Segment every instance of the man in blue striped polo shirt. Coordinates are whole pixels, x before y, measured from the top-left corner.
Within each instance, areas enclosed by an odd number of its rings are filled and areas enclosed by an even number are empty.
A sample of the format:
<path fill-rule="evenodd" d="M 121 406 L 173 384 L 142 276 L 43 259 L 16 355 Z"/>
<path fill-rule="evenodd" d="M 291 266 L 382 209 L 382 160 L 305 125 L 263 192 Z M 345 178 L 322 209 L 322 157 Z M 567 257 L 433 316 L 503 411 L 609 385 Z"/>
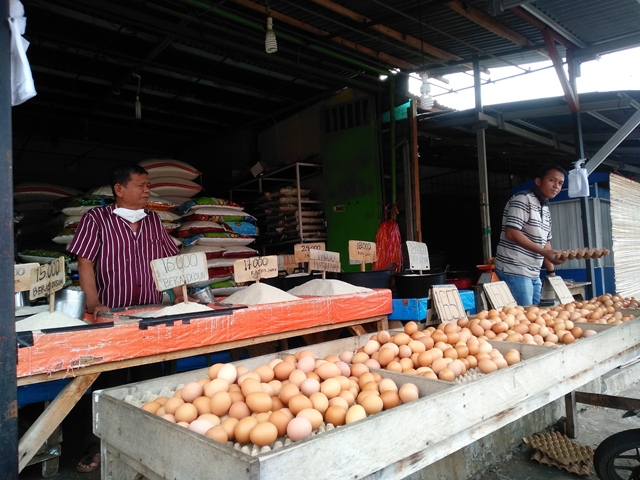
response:
<path fill-rule="evenodd" d="M 545 267 L 549 275 L 555 275 L 554 266 L 564 262 L 556 256 L 560 253 L 551 248 L 551 218 L 548 201 L 556 196 L 560 191 L 566 178 L 567 172 L 559 166 L 547 166 L 540 171 L 531 189 L 516 193 L 507 203 L 503 214 L 502 229 L 496 253 L 496 272 L 499 279 L 506 282 L 518 305 L 525 306 L 539 304 L 542 284 L 540 278 L 541 266 Z"/>

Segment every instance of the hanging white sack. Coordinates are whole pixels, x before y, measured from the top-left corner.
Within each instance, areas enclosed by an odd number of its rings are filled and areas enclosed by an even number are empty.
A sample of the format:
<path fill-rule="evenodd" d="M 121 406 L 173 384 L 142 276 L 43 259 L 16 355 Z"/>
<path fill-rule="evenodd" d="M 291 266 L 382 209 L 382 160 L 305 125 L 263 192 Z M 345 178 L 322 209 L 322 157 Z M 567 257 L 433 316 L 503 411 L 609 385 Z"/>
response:
<path fill-rule="evenodd" d="M 29 45 L 28 41 L 22 37 L 26 28 L 26 19 L 24 16 L 24 8 L 22 4 L 19 0 L 11 0 L 9 24 L 11 32 L 10 50 L 11 68 L 11 80 L 12 106 L 20 105 L 36 95 L 35 87 L 29 63 L 26 55 L 26 51 Z"/>
<path fill-rule="evenodd" d="M 573 163 L 574 167 L 568 174 L 568 195 L 570 198 L 581 197 L 588 197 L 589 193 L 588 174 L 586 168 L 583 167 L 585 160 L 581 159 Z"/>

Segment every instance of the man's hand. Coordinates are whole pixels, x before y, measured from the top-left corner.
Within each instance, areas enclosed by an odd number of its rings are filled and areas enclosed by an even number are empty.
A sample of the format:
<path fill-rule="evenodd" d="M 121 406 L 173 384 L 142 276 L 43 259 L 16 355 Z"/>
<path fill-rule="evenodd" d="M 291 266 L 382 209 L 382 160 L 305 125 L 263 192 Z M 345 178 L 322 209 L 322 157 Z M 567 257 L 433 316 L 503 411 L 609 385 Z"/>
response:
<path fill-rule="evenodd" d="M 565 259 L 561 259 L 560 256 L 561 252 L 557 250 L 547 249 L 546 248 L 543 252 L 543 256 L 545 257 L 545 260 L 554 265 L 558 265 L 562 264 L 567 260 Z"/>
<path fill-rule="evenodd" d="M 93 315 L 94 320 L 97 320 L 98 314 L 101 313 L 106 313 L 110 312 L 110 308 L 101 304 L 97 304 L 91 306 L 87 305 L 87 311 Z"/>

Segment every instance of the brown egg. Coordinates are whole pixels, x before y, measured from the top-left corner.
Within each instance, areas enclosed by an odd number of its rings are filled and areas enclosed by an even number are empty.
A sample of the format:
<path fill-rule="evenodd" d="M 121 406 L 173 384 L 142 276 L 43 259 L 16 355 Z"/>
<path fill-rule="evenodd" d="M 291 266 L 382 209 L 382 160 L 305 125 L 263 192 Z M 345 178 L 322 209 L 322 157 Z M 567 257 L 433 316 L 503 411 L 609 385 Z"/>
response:
<path fill-rule="evenodd" d="M 401 386 L 398 392 L 400 399 L 403 403 L 407 403 L 419 399 L 419 392 L 418 388 L 415 384 L 411 383 L 406 383 Z"/>
<path fill-rule="evenodd" d="M 313 408 L 308 408 L 310 409 L 305 409 L 299 412 L 296 416 L 298 418 L 302 417 L 306 418 L 311 422 L 313 430 L 317 430 L 321 426 L 324 421 L 323 414 Z"/>
<path fill-rule="evenodd" d="M 379 412 L 383 410 L 384 404 L 382 398 L 377 395 L 367 395 L 362 401 L 361 405 L 367 415 L 371 415 Z"/>
<path fill-rule="evenodd" d="M 492 360 L 488 359 L 483 359 L 478 362 L 478 367 L 482 373 L 486 374 L 494 372 L 498 370 L 497 366 Z"/>
<path fill-rule="evenodd" d="M 376 337 L 377 341 L 381 344 L 384 344 L 390 341 L 391 337 L 391 336 L 388 331 L 384 330 L 382 330 L 377 333 Z"/>
<path fill-rule="evenodd" d="M 288 378 L 291 373 L 295 368 L 295 364 L 284 361 L 278 364 L 273 368 L 274 372 L 275 378 L 281 381 L 288 379 Z"/>
<path fill-rule="evenodd" d="M 222 422 L 220 426 L 224 429 L 227 434 L 229 442 L 230 441 L 234 441 L 235 439 L 234 433 L 235 427 L 238 424 L 239 420 L 233 417 L 229 417 L 223 421 Z"/>
<path fill-rule="evenodd" d="M 274 373 L 273 369 L 267 365 L 262 365 L 255 368 L 253 371 L 259 375 L 261 382 L 263 382 L 267 383 L 274 379 L 275 374 Z"/>
<path fill-rule="evenodd" d="M 455 378 L 455 374 L 448 368 L 444 368 L 438 373 L 438 377 L 440 380 L 452 382 Z"/>
<path fill-rule="evenodd" d="M 325 413 L 324 416 L 325 421 L 334 425 L 335 426 L 340 426 L 345 424 L 346 419 L 347 409 L 336 405 L 333 405 L 328 408 Z"/>
<path fill-rule="evenodd" d="M 199 415 L 197 419 L 200 419 L 207 420 L 212 423 L 213 427 L 214 426 L 220 425 L 221 421 L 219 417 L 217 415 L 210 413 L 207 413 Z"/>
<path fill-rule="evenodd" d="M 411 335 L 416 332 L 418 331 L 418 324 L 413 321 L 409 321 L 411 322 L 407 322 L 404 326 L 404 332 L 409 335 Z"/>
<path fill-rule="evenodd" d="M 230 388 L 230 384 L 226 380 L 220 379 L 214 379 L 207 383 L 204 387 L 204 395 L 211 398 L 215 393 L 221 391 L 228 392 Z"/>
<path fill-rule="evenodd" d="M 164 407 L 165 413 L 173 415 L 177 409 L 179 407 L 185 403 L 183 399 L 181 398 L 176 397 L 172 397 L 165 403 Z"/>
<path fill-rule="evenodd" d="M 307 356 L 305 355 L 300 358 L 296 364 L 296 368 L 306 373 L 313 371 L 315 368 L 315 358 L 312 356 Z"/>
<path fill-rule="evenodd" d="M 216 426 L 205 432 L 205 436 L 217 442 L 222 444 L 226 444 L 229 439 L 228 435 L 225 429 L 220 426 Z"/>
<path fill-rule="evenodd" d="M 566 332 L 562 337 L 562 343 L 566 344 L 570 344 L 574 342 L 575 342 L 575 338 L 570 332 Z"/>
<path fill-rule="evenodd" d="M 340 382 L 334 378 L 330 378 L 321 383 L 320 390 L 323 394 L 325 394 L 328 399 L 338 396 L 342 388 Z"/>
<path fill-rule="evenodd" d="M 278 431 L 277 427 L 273 424 L 267 421 L 267 422 L 260 423 L 251 429 L 249 434 L 249 438 L 252 443 L 258 446 L 267 446 L 272 444 L 276 439 L 278 435 Z"/>
<path fill-rule="evenodd" d="M 150 413 L 155 414 L 162 406 L 159 402 L 155 401 L 153 401 L 145 404 L 140 407 L 144 410 Z"/>
<path fill-rule="evenodd" d="M 177 422 L 185 422 L 189 423 L 195 420 L 198 416 L 198 410 L 193 404 L 189 403 L 185 403 L 178 407 L 175 411 L 174 415 Z"/>
<path fill-rule="evenodd" d="M 249 408 L 245 402 L 234 402 L 229 409 L 229 416 L 240 420 L 248 416 L 250 416 L 251 412 Z"/>
<path fill-rule="evenodd" d="M 300 393 L 299 389 L 296 385 L 291 383 L 288 383 L 283 385 L 278 396 L 286 406 L 290 399 L 294 396 Z"/>
<path fill-rule="evenodd" d="M 231 399 L 232 403 L 243 402 L 245 401 L 245 398 L 241 391 L 228 391 L 229 395 Z"/>
<path fill-rule="evenodd" d="M 258 421 L 254 417 L 248 416 L 243 418 L 238 422 L 234 428 L 234 436 L 236 440 L 240 443 L 250 443 L 250 432 L 257 424 L 258 426 Z"/>
<path fill-rule="evenodd" d="M 313 408 L 313 404 L 309 398 L 302 394 L 299 394 L 292 397 L 289 402 L 288 405 L 289 410 L 295 415 L 296 415 L 301 411 L 307 408 Z"/>
<path fill-rule="evenodd" d="M 342 373 L 337 365 L 333 363 L 327 362 L 317 367 L 316 372 L 322 380 L 324 380 L 338 376 Z"/>
<path fill-rule="evenodd" d="M 383 402 L 383 406 L 384 410 L 388 410 L 388 409 L 396 407 L 400 402 L 399 392 L 391 390 L 388 390 L 381 394 L 380 397 Z"/>
<path fill-rule="evenodd" d="M 260 381 L 253 378 L 246 378 L 243 382 L 241 386 L 241 390 L 246 399 L 249 394 L 257 392 L 263 392 L 262 387 Z"/>
<path fill-rule="evenodd" d="M 175 415 L 166 413 L 160 417 L 171 422 L 172 423 L 176 423 Z"/>
<path fill-rule="evenodd" d="M 213 380 L 213 379 L 217 378 L 218 371 L 226 364 L 222 363 L 217 363 L 208 368 L 208 377 Z"/>
<path fill-rule="evenodd" d="M 276 426 L 278 432 L 278 436 L 281 437 L 286 434 L 286 429 L 288 424 L 291 419 L 285 412 L 279 410 L 271 413 L 269 417 L 269 422 Z"/>
<path fill-rule="evenodd" d="M 288 379 L 290 383 L 294 384 L 300 388 L 301 384 L 308 378 L 306 373 L 303 371 L 299 369 L 294 369 L 291 373 Z M 306 357 L 304 358 L 308 358 L 310 357 Z"/>
<path fill-rule="evenodd" d="M 206 413 L 211 413 L 211 398 L 204 396 L 200 396 L 192 401 L 193 405 L 195 406 L 197 410 L 199 415 Z"/>
<path fill-rule="evenodd" d="M 504 355 L 504 358 L 509 366 L 520 362 L 520 355 L 518 351 L 513 349 L 507 351 Z"/>
<path fill-rule="evenodd" d="M 267 394 L 263 392 L 254 392 L 247 395 L 246 399 L 246 403 L 250 410 L 257 413 L 266 412 L 271 410 L 272 406 L 272 402 L 271 397 Z"/>
<path fill-rule="evenodd" d="M 237 377 L 238 373 L 236 367 L 232 364 L 225 364 L 218 370 L 216 378 L 226 380 L 230 384 L 234 383 Z"/>
<path fill-rule="evenodd" d="M 323 414 L 327 409 L 329 405 L 329 400 L 322 392 L 317 392 L 312 394 L 309 398 L 312 403 L 313 408 L 317 410 Z"/>

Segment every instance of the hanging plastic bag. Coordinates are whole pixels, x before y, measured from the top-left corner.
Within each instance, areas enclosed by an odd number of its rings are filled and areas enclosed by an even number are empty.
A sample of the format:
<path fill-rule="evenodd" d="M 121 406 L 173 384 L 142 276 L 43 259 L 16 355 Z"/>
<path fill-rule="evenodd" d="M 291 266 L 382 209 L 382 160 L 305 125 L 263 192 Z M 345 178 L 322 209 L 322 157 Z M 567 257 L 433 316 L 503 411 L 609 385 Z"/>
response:
<path fill-rule="evenodd" d="M 12 106 L 20 105 L 36 95 L 35 87 L 29 63 L 25 53 L 30 43 L 21 36 L 25 33 L 26 23 L 26 19 L 24 16 L 24 8 L 21 2 L 17 0 L 12 0 L 10 4 L 10 13 L 9 24 L 11 32 L 10 50 L 11 68 L 11 84 Z"/>
<path fill-rule="evenodd" d="M 403 259 L 402 254 L 402 242 L 399 227 L 395 219 L 398 213 L 397 202 L 390 213 L 388 205 L 385 209 L 385 219 L 380 225 L 376 234 L 375 242 L 376 244 L 377 260 L 373 263 L 372 270 L 381 270 L 392 269 L 392 273 L 397 273 L 401 272 Z"/>
<path fill-rule="evenodd" d="M 570 198 L 581 197 L 589 197 L 589 189 L 587 169 L 583 166 L 585 159 L 581 159 L 573 163 L 574 167 L 568 174 L 568 195 Z"/>

